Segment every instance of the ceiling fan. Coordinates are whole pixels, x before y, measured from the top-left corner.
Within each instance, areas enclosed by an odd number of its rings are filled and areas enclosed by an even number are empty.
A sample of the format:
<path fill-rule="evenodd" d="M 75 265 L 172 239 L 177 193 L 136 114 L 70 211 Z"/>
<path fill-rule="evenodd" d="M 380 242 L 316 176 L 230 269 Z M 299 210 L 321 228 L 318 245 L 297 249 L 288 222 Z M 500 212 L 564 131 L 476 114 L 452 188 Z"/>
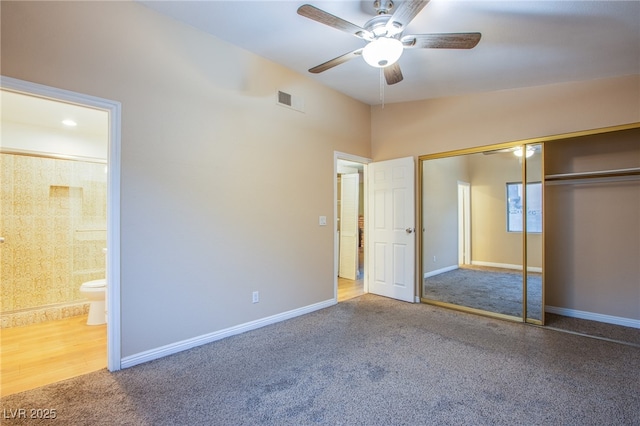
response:
<path fill-rule="evenodd" d="M 377 15 L 361 27 L 308 4 L 300 6 L 296 12 L 302 16 L 350 34 L 368 42 L 364 47 L 337 57 L 310 69 L 310 73 L 320 73 L 361 55 L 369 65 L 383 69 L 386 81 L 390 86 L 404 80 L 398 61 L 404 49 L 424 48 L 470 49 L 476 46 L 481 38 L 481 34 L 477 32 L 463 33 L 442 33 L 402 35 L 407 26 L 427 4 L 430 0 L 405 0 L 390 14 L 394 8 L 394 2 L 390 0 L 375 0 L 374 5 Z"/>

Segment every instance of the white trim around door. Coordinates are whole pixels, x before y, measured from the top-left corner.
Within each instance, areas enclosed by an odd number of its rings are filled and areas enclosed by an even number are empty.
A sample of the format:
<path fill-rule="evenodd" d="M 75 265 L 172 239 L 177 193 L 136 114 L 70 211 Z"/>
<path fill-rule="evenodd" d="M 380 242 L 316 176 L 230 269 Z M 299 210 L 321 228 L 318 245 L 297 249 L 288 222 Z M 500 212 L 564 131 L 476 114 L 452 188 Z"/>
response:
<path fill-rule="evenodd" d="M 364 166 L 363 173 L 363 177 L 365 188 L 364 192 L 365 230 L 365 240 L 366 238 L 367 220 L 366 213 L 368 210 L 368 199 L 366 187 L 367 183 L 367 166 L 371 161 L 371 159 L 338 151 L 334 151 L 334 171 L 333 175 L 334 201 L 333 221 L 334 249 L 334 299 L 337 303 L 338 273 L 339 261 L 338 257 L 339 249 L 339 240 L 337 236 L 338 228 L 337 220 L 338 214 L 338 197 L 337 188 L 338 182 L 337 178 L 338 174 L 338 160 L 360 163 Z M 368 291 L 368 255 L 365 243 L 364 252 L 363 289 L 366 294 Z"/>
<path fill-rule="evenodd" d="M 109 371 L 121 370 L 121 343 L 120 284 L 120 178 L 121 162 L 120 158 L 121 148 L 121 103 L 105 99 L 8 77 L 0 76 L 0 88 L 6 90 L 102 110 L 109 113 L 109 137 L 107 191 L 107 283 L 108 287 L 107 296 L 107 367 Z"/>

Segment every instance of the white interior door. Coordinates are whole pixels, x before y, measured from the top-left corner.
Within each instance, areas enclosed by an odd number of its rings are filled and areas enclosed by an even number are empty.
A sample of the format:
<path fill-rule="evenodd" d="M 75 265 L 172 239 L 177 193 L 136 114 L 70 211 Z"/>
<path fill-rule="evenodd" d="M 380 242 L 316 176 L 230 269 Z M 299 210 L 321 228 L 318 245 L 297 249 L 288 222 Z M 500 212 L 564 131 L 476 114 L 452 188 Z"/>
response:
<path fill-rule="evenodd" d="M 415 302 L 415 172 L 414 159 L 410 157 L 368 164 L 369 231 L 368 248 L 369 254 L 369 292 L 409 302 Z"/>
<path fill-rule="evenodd" d="M 339 271 L 338 275 L 342 278 L 353 280 L 357 280 L 358 264 L 358 243 L 359 231 L 358 227 L 359 189 L 359 173 L 341 174 L 341 187 L 339 249 Z"/>
<path fill-rule="evenodd" d="M 458 182 L 458 261 L 458 265 L 471 264 L 470 247 L 470 184 L 465 182 Z"/>

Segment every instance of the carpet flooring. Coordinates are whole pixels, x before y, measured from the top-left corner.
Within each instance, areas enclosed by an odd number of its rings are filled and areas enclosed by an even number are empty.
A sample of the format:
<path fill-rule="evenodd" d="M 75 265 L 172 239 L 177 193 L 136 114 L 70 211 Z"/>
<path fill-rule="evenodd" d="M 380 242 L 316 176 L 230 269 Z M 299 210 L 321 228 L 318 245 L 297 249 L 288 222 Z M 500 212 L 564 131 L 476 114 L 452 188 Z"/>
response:
<path fill-rule="evenodd" d="M 104 370 L 1 399 L 4 425 L 31 424 L 31 418 L 10 418 L 22 408 L 27 417 L 41 410 L 55 410 L 58 424 L 73 425 L 415 425 L 640 425 L 640 350 L 635 347 L 548 330 L 544 328 L 463 313 L 428 305 L 406 303 L 367 294 L 328 308 L 113 373 Z"/>
<path fill-rule="evenodd" d="M 428 299 L 522 318 L 522 302 L 523 298 L 522 283 L 522 272 L 507 269 L 463 267 L 457 269 L 426 278 L 423 287 L 423 297 Z M 542 320 L 542 281 L 541 274 L 530 273 L 527 278 L 527 318 Z"/>
<path fill-rule="evenodd" d="M 555 314 L 545 313 L 545 328 L 566 332 L 569 332 L 597 338 L 601 338 L 635 346 L 640 348 L 640 329 L 611 324 L 595 321 L 568 317 Z"/>

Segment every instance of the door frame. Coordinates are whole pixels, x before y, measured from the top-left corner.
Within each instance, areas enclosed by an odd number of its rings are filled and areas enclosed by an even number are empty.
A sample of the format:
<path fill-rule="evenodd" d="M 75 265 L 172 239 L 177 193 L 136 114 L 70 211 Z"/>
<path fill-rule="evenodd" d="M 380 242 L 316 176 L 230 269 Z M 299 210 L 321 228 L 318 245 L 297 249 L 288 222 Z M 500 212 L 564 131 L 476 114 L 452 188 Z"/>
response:
<path fill-rule="evenodd" d="M 333 272 L 334 284 L 334 300 L 337 304 L 338 275 L 339 261 L 339 240 L 337 236 L 338 198 L 337 188 L 338 182 L 337 178 L 338 172 L 338 161 L 341 160 L 359 163 L 363 165 L 363 181 L 364 213 L 365 211 L 364 220 L 365 238 L 366 236 L 368 220 L 367 217 L 368 206 L 367 183 L 367 166 L 372 160 L 368 158 L 342 152 L 334 151 L 333 189 L 333 230 L 334 252 L 334 268 Z M 368 269 L 369 265 L 368 258 L 368 251 L 365 243 L 363 250 L 364 265 L 363 272 L 363 291 L 368 294 Z"/>
<path fill-rule="evenodd" d="M 470 234 L 470 226 L 471 222 L 470 217 L 470 183 L 461 181 L 458 181 L 458 265 L 471 264 L 471 249 L 470 245 L 471 241 Z"/>
<path fill-rule="evenodd" d="M 121 336 L 120 275 L 120 188 L 121 166 L 121 106 L 120 102 L 105 99 L 4 76 L 0 76 L 0 88 L 30 96 L 46 98 L 53 100 L 106 111 L 109 116 L 109 123 L 107 193 L 107 284 L 108 288 L 107 295 L 107 367 L 109 371 L 121 370 Z"/>

